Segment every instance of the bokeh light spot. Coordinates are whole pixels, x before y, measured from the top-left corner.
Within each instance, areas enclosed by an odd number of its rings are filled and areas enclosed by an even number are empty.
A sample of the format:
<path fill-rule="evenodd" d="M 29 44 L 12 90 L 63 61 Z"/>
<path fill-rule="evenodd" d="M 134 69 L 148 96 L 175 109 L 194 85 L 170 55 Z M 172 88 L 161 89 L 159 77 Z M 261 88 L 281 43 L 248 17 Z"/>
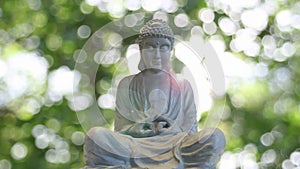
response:
<path fill-rule="evenodd" d="M 144 9 L 147 11 L 155 11 L 161 8 L 161 5 L 162 1 L 158 0 L 141 0 L 141 5 L 143 8 Z"/>
<path fill-rule="evenodd" d="M 103 1 L 101 0 L 86 0 L 86 3 L 92 6 L 95 6 L 99 4 L 101 2 L 99 1 Z"/>
<path fill-rule="evenodd" d="M 270 35 L 265 35 L 262 40 L 262 42 L 261 42 L 264 47 L 267 48 L 273 49 L 276 48 L 276 41 L 274 37 Z"/>
<path fill-rule="evenodd" d="M 47 161 L 51 163 L 56 163 L 58 160 L 57 154 L 55 150 L 53 149 L 51 149 L 47 151 L 45 155 Z"/>
<path fill-rule="evenodd" d="M 124 21 L 125 25 L 128 27 L 134 27 L 137 23 L 138 22 L 138 18 L 134 15 L 127 15 L 129 16 L 125 16 Z"/>
<path fill-rule="evenodd" d="M 213 22 L 213 21 L 215 17 L 214 12 L 213 10 L 208 8 L 203 8 L 205 9 L 201 9 L 198 14 L 198 18 L 205 23 L 209 23 Z"/>
<path fill-rule="evenodd" d="M 291 162 L 299 167 L 300 167 L 300 152 L 296 151 L 297 152 L 293 152 L 290 156 L 290 158 Z"/>
<path fill-rule="evenodd" d="M 62 39 L 59 35 L 51 34 L 47 37 L 46 41 L 46 45 L 49 50 L 54 51 L 55 51 L 61 47 L 62 43 Z"/>
<path fill-rule="evenodd" d="M 11 162 L 5 159 L 1 159 L 3 160 L 0 160 L 0 168 L 3 169 L 11 169 L 12 167 Z"/>
<path fill-rule="evenodd" d="M 290 10 L 283 10 L 279 12 L 276 16 L 276 21 L 279 27 L 283 27 L 288 26 L 291 24 L 292 14 Z"/>
<path fill-rule="evenodd" d="M 7 67 L 6 63 L 1 60 L 0 61 L 0 78 L 1 78 L 5 75 L 8 68 Z"/>
<path fill-rule="evenodd" d="M 216 33 L 217 29 L 217 24 L 216 26 L 215 22 L 210 22 L 212 23 L 205 23 L 203 24 L 203 28 L 204 32 L 210 35 L 212 35 Z"/>
<path fill-rule="evenodd" d="M 52 118 L 48 120 L 47 120 L 45 124 L 46 124 L 47 128 L 49 128 L 57 132 L 61 129 L 61 124 L 57 119 L 53 118 Z"/>
<path fill-rule="evenodd" d="M 46 134 L 42 134 L 42 135 L 37 136 L 35 140 L 35 144 L 37 148 L 42 149 L 44 149 L 48 147 L 50 141 Z"/>
<path fill-rule="evenodd" d="M 162 9 L 167 12 L 170 13 L 176 12 L 178 9 L 178 4 L 176 0 L 164 0 L 163 2 L 162 0 L 161 9 Z"/>
<path fill-rule="evenodd" d="M 268 21 L 268 17 L 267 13 L 264 10 L 256 8 L 255 9 L 249 10 L 244 11 L 241 16 L 241 20 L 244 25 L 250 28 L 257 29 L 255 30 L 261 31 L 266 28 Z"/>
<path fill-rule="evenodd" d="M 286 160 L 284 160 L 282 164 L 282 169 L 294 169 L 295 165 L 288 159 Z"/>
<path fill-rule="evenodd" d="M 39 125 L 35 125 L 32 130 L 32 134 L 35 138 L 45 133 L 46 130 L 44 129 L 46 129 L 44 125 L 38 124 Z"/>
<path fill-rule="evenodd" d="M 113 47 L 117 47 L 121 46 L 122 42 L 123 39 L 121 35 L 117 33 L 110 33 L 108 37 L 108 43 Z M 126 19 L 125 20 L 126 22 Z"/>
<path fill-rule="evenodd" d="M 177 15 L 176 15 L 174 19 L 174 22 L 176 26 L 182 28 L 182 27 L 186 27 L 189 23 L 189 18 L 186 14 L 182 13 Z"/>
<path fill-rule="evenodd" d="M 73 144 L 78 145 L 78 146 L 83 145 L 85 138 L 85 136 L 83 132 L 77 131 L 73 133 L 71 137 L 71 141 L 72 139 Z"/>
<path fill-rule="evenodd" d="M 267 164 L 274 163 L 276 159 L 277 156 L 275 150 L 271 149 L 266 151 L 262 154 L 261 161 L 261 162 Z"/>
<path fill-rule="evenodd" d="M 4 83 L 8 87 L 3 91 L 7 95 L 6 100 L 9 101 L 18 98 L 24 94 L 28 94 L 32 95 L 37 96 L 42 92 L 45 84 L 47 73 L 48 64 L 45 58 L 39 56 L 35 53 L 18 53 L 10 57 L 7 61 L 5 65 L 1 68 L 5 74 L 3 77 Z M 20 109 L 23 105 L 19 105 L 16 110 Z"/>
<path fill-rule="evenodd" d="M 57 153 L 59 161 L 57 162 L 62 163 L 66 163 L 70 161 L 71 156 L 69 151 L 64 149 L 61 149 L 60 151 L 59 149 Z"/>
<path fill-rule="evenodd" d="M 81 76 L 80 76 L 79 72 L 75 71 L 71 71 L 67 66 L 63 66 L 58 69 L 51 72 L 48 77 L 48 89 L 47 94 L 50 100 L 55 102 L 61 100 L 63 96 L 69 95 L 78 90 L 78 86 L 80 79 Z"/>
<path fill-rule="evenodd" d="M 135 11 L 140 9 L 141 7 L 141 5 L 140 0 L 127 0 L 126 2 L 126 6 L 128 10 L 130 10 Z"/>
<path fill-rule="evenodd" d="M 87 25 L 82 25 L 78 28 L 77 33 L 77 34 L 80 38 L 84 39 L 89 37 L 91 33 L 91 30 L 89 26 Z"/>
<path fill-rule="evenodd" d="M 95 53 L 94 57 L 94 61 L 99 64 L 106 65 L 110 65 L 115 63 L 118 62 L 121 57 L 121 53 L 119 49 L 115 48 L 112 49 L 107 51 L 99 51 Z"/>
<path fill-rule="evenodd" d="M 26 157 L 27 156 L 28 150 L 27 146 L 22 143 L 17 143 L 13 145 L 11 149 L 11 156 L 16 160 L 20 160 Z"/>
<path fill-rule="evenodd" d="M 101 95 L 98 100 L 98 104 L 101 108 L 108 109 L 114 109 L 115 107 L 115 99 L 113 95 L 109 94 L 103 94 L 105 95 Z"/>
<path fill-rule="evenodd" d="M 88 94 L 83 94 L 79 95 L 76 95 L 68 99 L 69 101 L 69 106 L 72 110 L 77 111 L 81 111 L 87 109 L 93 102 L 93 97 Z"/>
<path fill-rule="evenodd" d="M 80 5 L 80 11 L 84 14 L 89 14 L 93 12 L 93 8 L 94 7 L 90 6 L 90 4 L 83 1 L 82 2 Z"/>
<path fill-rule="evenodd" d="M 47 24 L 48 20 L 47 14 L 40 12 L 41 13 L 34 14 L 32 20 L 33 18 L 33 22 L 34 26 L 39 27 L 43 27 Z"/>
<path fill-rule="evenodd" d="M 202 27 L 198 26 L 194 26 L 191 30 L 191 35 L 193 36 L 194 35 L 202 37 L 204 34 Z"/>
<path fill-rule="evenodd" d="M 232 35 L 236 32 L 237 28 L 233 21 L 229 18 L 227 17 L 223 17 L 219 19 L 219 25 L 221 30 L 227 35 Z"/>
<path fill-rule="evenodd" d="M 111 16 L 116 18 L 120 18 L 124 16 L 126 12 L 126 10 L 123 4 L 123 0 L 109 0 L 111 1 L 107 1 L 107 5 L 106 7 L 108 11 Z"/>
<path fill-rule="evenodd" d="M 79 50 L 75 50 L 73 54 L 73 59 L 76 61 L 74 62 L 80 63 L 84 63 L 85 62 L 87 58 L 87 54 L 84 50 L 78 49 Z"/>
<path fill-rule="evenodd" d="M 273 137 L 272 133 L 266 133 L 262 135 L 260 139 L 261 143 L 265 146 L 271 146 L 274 142 L 274 135 Z"/>
<path fill-rule="evenodd" d="M 259 44 L 255 42 L 251 42 L 250 44 L 249 42 L 249 46 L 244 50 L 245 55 L 249 56 L 254 57 L 258 55 L 259 55 L 260 51 L 260 46 Z"/>
<path fill-rule="evenodd" d="M 158 11 L 154 13 L 153 18 L 154 19 L 159 19 L 163 20 L 167 22 L 168 21 L 168 17 L 166 13 L 164 12 Z"/>
<path fill-rule="evenodd" d="M 289 57 L 293 56 L 294 55 L 296 51 L 294 46 L 291 42 L 287 42 L 285 43 L 284 43 L 280 49 L 281 52 L 284 56 Z"/>
<path fill-rule="evenodd" d="M 127 48 L 126 55 L 127 62 L 130 74 L 134 74 L 139 72 L 138 67 L 139 62 L 140 60 L 140 56 L 139 45 L 137 44 L 133 44 L 131 45 Z"/>

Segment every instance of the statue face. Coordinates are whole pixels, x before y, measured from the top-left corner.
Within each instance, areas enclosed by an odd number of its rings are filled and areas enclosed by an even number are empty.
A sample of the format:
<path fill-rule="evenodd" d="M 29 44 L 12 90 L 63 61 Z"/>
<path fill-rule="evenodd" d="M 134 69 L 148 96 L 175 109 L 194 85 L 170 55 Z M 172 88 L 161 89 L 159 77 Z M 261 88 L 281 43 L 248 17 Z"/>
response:
<path fill-rule="evenodd" d="M 171 42 L 166 38 L 164 38 L 150 37 L 143 40 L 143 47 L 141 50 L 141 58 L 145 66 L 145 68 L 150 68 L 163 69 L 167 70 L 170 69 L 170 62 Z"/>

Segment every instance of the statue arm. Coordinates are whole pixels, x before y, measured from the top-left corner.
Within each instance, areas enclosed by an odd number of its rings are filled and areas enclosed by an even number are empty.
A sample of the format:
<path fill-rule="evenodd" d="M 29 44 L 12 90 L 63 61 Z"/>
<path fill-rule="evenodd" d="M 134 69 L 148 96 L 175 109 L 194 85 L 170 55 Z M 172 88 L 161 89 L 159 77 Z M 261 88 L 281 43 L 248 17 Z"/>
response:
<path fill-rule="evenodd" d="M 154 124 L 150 123 L 139 123 L 129 120 L 131 119 L 135 119 L 137 115 L 138 116 L 139 116 L 136 111 L 133 111 L 132 107 L 133 107 L 129 100 L 129 84 L 133 77 L 134 76 L 128 76 L 121 80 L 118 86 L 116 100 L 116 113 L 114 123 L 114 129 L 115 131 L 123 134 L 130 135 L 133 137 L 148 137 L 153 136 L 157 133 L 155 133 L 155 128 Z"/>
<path fill-rule="evenodd" d="M 125 112 L 128 116 L 130 112 L 130 105 L 127 104 L 129 104 L 128 101 L 129 84 L 132 78 L 132 76 L 128 76 L 121 80 L 119 84 L 117 89 L 116 102 L 116 112 L 114 122 L 114 130 L 118 132 L 119 131 L 123 130 L 127 130 L 130 126 L 134 124 L 134 122 L 124 117 Z"/>
<path fill-rule="evenodd" d="M 195 104 L 193 91 L 191 86 L 189 82 L 186 80 L 184 80 L 183 83 L 182 93 L 183 95 L 182 99 L 184 119 L 183 122 L 182 127 L 185 131 L 186 132 L 190 134 L 196 133 L 198 130 L 197 116 L 197 112 Z"/>

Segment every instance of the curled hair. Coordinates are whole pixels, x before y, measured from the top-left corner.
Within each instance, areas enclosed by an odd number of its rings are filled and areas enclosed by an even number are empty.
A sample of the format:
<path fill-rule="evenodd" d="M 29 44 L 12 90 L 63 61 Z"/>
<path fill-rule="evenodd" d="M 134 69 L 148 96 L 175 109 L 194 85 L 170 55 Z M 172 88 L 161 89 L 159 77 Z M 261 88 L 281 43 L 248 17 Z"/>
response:
<path fill-rule="evenodd" d="M 169 39 L 171 43 L 171 49 L 173 48 L 174 42 L 174 36 L 173 32 L 166 22 L 160 19 L 152 19 L 144 25 L 140 31 L 138 39 L 140 49 L 144 48 L 143 47 L 143 40 L 148 37 L 152 37 L 165 38 Z"/>

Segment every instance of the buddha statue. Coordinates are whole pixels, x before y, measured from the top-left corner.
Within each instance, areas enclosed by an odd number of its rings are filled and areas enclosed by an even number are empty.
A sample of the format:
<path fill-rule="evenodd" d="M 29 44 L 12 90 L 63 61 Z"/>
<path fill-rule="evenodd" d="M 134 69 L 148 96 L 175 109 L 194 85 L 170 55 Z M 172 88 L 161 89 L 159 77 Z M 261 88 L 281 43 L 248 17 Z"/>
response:
<path fill-rule="evenodd" d="M 154 19 L 148 22 L 141 30 L 138 38 L 141 56 L 140 62 L 138 66 L 140 73 L 123 78 L 118 85 L 116 99 L 116 112 L 114 124 L 114 131 L 101 127 L 95 127 L 89 130 L 85 142 L 84 149 L 86 164 L 85 169 L 116 168 L 137 168 L 160 169 L 169 169 L 173 168 L 180 169 L 187 168 L 210 169 L 214 169 L 219 158 L 224 151 L 225 143 L 225 137 L 221 130 L 214 128 L 198 130 L 196 115 L 196 109 L 193 92 L 190 83 L 186 80 L 178 80 L 172 70 L 170 62 L 170 57 L 174 42 L 174 36 L 172 31 L 165 21 Z"/>

